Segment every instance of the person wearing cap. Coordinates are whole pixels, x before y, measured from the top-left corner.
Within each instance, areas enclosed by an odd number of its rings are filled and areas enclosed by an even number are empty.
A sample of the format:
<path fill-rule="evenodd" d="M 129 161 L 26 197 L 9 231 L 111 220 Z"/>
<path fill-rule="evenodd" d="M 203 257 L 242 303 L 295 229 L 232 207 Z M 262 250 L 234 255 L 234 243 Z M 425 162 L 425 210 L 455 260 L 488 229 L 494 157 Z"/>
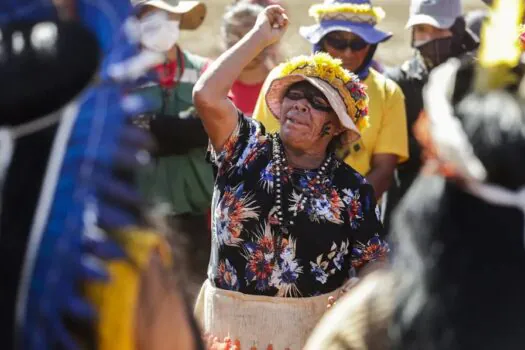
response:
<path fill-rule="evenodd" d="M 384 74 L 401 86 L 405 97 L 407 116 L 407 130 L 409 138 L 410 159 L 399 166 L 396 172 L 396 180 L 389 189 L 387 200 L 383 207 L 384 221 L 387 230 L 392 212 L 406 192 L 419 172 L 422 163 L 420 146 L 413 134 L 413 126 L 423 108 L 422 91 L 430 71 L 451 57 L 460 57 L 469 58 L 478 45 L 478 37 L 467 29 L 462 13 L 460 0 L 412 0 L 410 7 L 410 13 L 406 28 L 412 31 L 412 45 L 415 49 L 414 56 L 400 66 L 389 69 Z"/>
<path fill-rule="evenodd" d="M 213 337 L 239 343 L 243 349 L 250 346 L 301 349 L 308 334 L 326 308 L 327 298 L 339 294 L 347 281 L 372 261 L 384 261 L 389 247 L 382 237 L 382 228 L 372 186 L 358 173 L 336 156 L 336 150 L 358 140 L 367 125 L 368 97 L 357 76 L 342 68 L 341 62 L 324 53 L 297 57 L 279 66 L 277 76 L 270 85 L 266 97 L 270 109 L 282 121 L 279 133 L 266 133 L 261 123 L 242 115 L 228 97 L 230 87 L 247 64 L 263 50 L 281 38 L 288 24 L 285 10 L 279 6 L 269 6 L 259 16 L 253 29 L 239 42 L 214 61 L 196 84 L 193 93 L 195 106 L 210 138 L 209 158 L 217 172 L 213 202 L 212 249 L 208 277 L 196 303 L 196 314 L 205 332 Z M 292 325 L 283 332 L 282 325 Z"/>
<path fill-rule="evenodd" d="M 148 169 L 142 171 L 138 179 L 141 190 L 149 200 L 166 203 L 170 206 L 169 218 L 173 229 L 186 234 L 190 251 L 190 268 L 200 283 L 205 277 L 207 260 L 209 255 L 209 210 L 212 196 L 213 178 L 212 168 L 205 160 L 208 139 L 201 122 L 195 115 L 191 94 L 193 87 L 209 60 L 182 49 L 178 43 L 180 30 L 196 30 L 202 23 L 206 13 L 206 5 L 197 1 L 157 0 L 132 0 L 140 25 L 140 42 L 144 51 L 150 51 L 164 55 L 166 61 L 154 69 L 143 85 L 138 88 L 136 92 L 152 101 L 152 110 L 135 118 L 136 123 L 151 131 L 158 146 L 154 154 L 154 164 Z"/>
<path fill-rule="evenodd" d="M 379 44 L 388 40 L 393 35 L 377 29 L 376 25 L 384 16 L 383 9 L 371 5 L 370 0 L 327 0 L 323 3 L 313 5 L 310 9 L 310 15 L 314 17 L 318 24 L 300 28 L 300 34 L 313 44 L 313 52 L 327 52 L 332 56 L 342 60 L 344 68 L 357 74 L 366 86 L 370 101 L 369 109 L 370 127 L 363 131 L 361 139 L 347 146 L 344 161 L 368 179 L 374 188 L 377 198 L 381 198 L 382 193 L 389 187 L 396 165 L 408 159 L 407 139 L 405 126 L 406 120 L 403 94 L 397 85 L 372 68 L 374 54 Z M 269 131 L 279 130 L 279 123 L 266 104 L 265 95 L 269 85 L 277 72 L 269 76 L 260 94 L 254 113 L 254 118 L 262 122 Z"/>

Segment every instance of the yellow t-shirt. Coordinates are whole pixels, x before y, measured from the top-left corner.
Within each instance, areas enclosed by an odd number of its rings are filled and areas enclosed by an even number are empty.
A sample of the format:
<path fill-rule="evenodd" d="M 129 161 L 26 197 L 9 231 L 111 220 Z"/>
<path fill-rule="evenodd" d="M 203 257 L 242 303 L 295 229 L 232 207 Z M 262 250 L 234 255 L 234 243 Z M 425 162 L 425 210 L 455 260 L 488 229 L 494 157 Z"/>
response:
<path fill-rule="evenodd" d="M 371 169 L 371 159 L 374 154 L 396 154 L 399 158 L 399 163 L 405 162 L 409 158 L 408 149 L 408 143 L 407 126 L 404 97 L 399 85 L 371 68 L 370 73 L 363 83 L 367 86 L 367 93 L 369 97 L 369 117 L 370 127 L 362 131 L 362 138 L 350 146 L 350 153 L 344 161 L 365 177 Z M 265 99 L 265 95 L 271 82 L 278 75 L 275 68 L 269 75 L 262 89 L 253 113 L 253 118 L 261 122 L 269 133 L 279 131 L 279 121 L 268 109 Z"/>

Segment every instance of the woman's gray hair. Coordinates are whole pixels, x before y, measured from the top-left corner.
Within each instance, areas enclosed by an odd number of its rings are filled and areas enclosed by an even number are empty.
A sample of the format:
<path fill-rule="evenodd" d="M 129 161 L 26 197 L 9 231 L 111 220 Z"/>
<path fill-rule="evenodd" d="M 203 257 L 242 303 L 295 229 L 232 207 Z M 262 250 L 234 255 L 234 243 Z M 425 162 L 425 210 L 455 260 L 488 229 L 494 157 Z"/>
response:
<path fill-rule="evenodd" d="M 228 7 L 223 17 L 221 28 L 221 33 L 224 38 L 233 28 L 241 26 L 245 27 L 248 26 L 252 27 L 255 23 L 258 16 L 265 8 L 257 4 L 252 3 L 245 1 L 240 1 Z"/>

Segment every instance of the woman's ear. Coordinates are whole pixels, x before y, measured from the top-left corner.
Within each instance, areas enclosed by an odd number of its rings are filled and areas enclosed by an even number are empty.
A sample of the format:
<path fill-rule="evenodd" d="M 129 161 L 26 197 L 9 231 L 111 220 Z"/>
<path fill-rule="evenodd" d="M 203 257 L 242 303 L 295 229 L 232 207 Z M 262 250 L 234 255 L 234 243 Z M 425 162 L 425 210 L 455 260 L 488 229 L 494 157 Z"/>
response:
<path fill-rule="evenodd" d="M 338 136 L 347 130 L 342 126 L 342 125 L 338 117 L 334 111 L 333 115 L 334 119 L 334 125 L 335 127 L 333 133 L 334 136 Z"/>
<path fill-rule="evenodd" d="M 339 124 L 334 133 L 334 136 L 338 136 L 342 134 L 342 133 L 346 131 L 346 129 L 340 125 Z"/>

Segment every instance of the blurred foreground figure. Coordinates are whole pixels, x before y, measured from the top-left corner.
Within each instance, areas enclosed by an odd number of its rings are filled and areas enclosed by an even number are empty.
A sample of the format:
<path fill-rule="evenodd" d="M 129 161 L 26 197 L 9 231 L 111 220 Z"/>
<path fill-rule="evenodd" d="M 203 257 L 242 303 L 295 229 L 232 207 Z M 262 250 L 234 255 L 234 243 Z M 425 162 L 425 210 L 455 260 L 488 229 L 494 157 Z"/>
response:
<path fill-rule="evenodd" d="M 135 169 L 146 164 L 151 143 L 149 137 L 128 122 L 129 116 L 142 112 L 149 102 L 137 96 L 124 96 L 123 91 L 157 59 L 152 55 L 138 55 L 134 41 L 137 37 L 134 23 L 126 20 L 132 12 L 128 0 L 57 1 L 58 9 L 50 0 L 1 1 L 0 10 L 1 49 L 0 54 L 0 116 L 0 177 L 1 199 L 0 228 L 0 328 L 3 349 L 101 349 L 105 350 L 166 349 L 198 349 L 200 337 L 192 322 L 184 297 L 170 271 L 175 261 L 163 236 L 150 228 L 142 207 L 142 202 L 133 185 Z"/>
<path fill-rule="evenodd" d="M 478 64 L 452 59 L 433 71 L 424 92 L 426 116 L 418 123 L 417 134 L 427 156 L 426 171 L 418 177 L 402 202 L 394 221 L 397 243 L 393 270 L 372 275 L 357 286 L 329 312 L 314 332 L 305 349 L 429 350 L 440 349 L 460 350 L 521 349 L 525 343 L 525 299 L 525 279 L 521 278 L 525 269 L 524 224 L 525 204 L 525 82 L 519 62 L 520 50 L 516 31 L 523 12 L 521 0 L 495 2 L 490 22 L 483 30 Z M 468 93 L 461 93 L 466 82 Z"/>

